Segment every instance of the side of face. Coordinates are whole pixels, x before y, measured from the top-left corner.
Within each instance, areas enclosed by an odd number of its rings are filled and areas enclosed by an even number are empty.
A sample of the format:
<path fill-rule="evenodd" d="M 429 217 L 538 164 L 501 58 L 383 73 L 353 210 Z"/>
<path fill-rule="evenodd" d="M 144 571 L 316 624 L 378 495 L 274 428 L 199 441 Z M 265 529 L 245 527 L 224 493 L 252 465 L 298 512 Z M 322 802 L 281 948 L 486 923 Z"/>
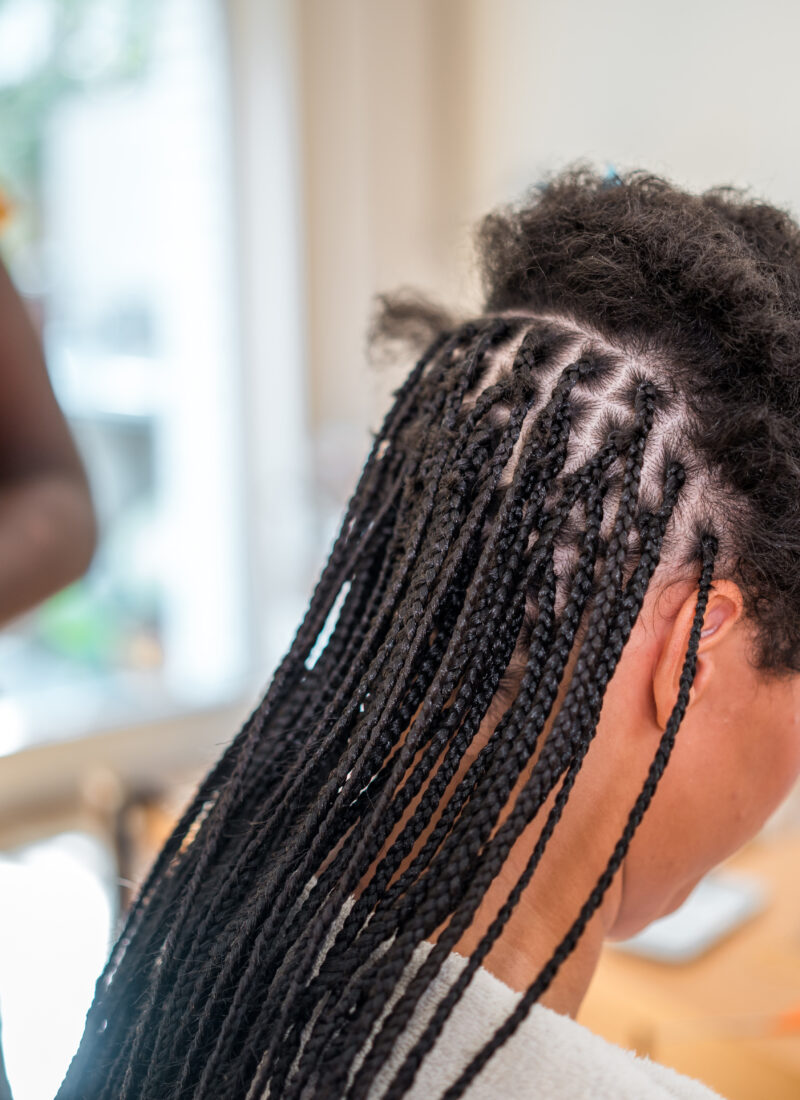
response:
<path fill-rule="evenodd" d="M 736 584 L 725 580 L 714 583 L 705 615 L 694 685 L 669 761 L 623 863 L 619 906 L 607 935 L 613 939 L 625 938 L 678 907 L 704 874 L 751 839 L 787 795 L 800 774 L 800 673 L 779 679 L 753 667 L 753 628 L 744 615 L 741 592 Z M 598 744 L 594 757 L 598 796 L 622 798 L 629 809 L 640 790 L 677 696 L 698 594 L 692 582 L 680 582 L 649 593 L 607 692 L 596 739 Z"/>

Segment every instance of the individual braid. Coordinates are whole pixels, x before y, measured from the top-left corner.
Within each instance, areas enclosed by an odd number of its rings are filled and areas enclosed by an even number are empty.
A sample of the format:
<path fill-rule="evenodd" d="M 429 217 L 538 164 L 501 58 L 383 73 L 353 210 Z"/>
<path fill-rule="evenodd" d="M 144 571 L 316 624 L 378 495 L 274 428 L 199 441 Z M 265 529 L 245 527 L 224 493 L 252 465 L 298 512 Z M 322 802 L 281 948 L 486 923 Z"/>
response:
<path fill-rule="evenodd" d="M 442 1100 L 457 1100 L 493 1055 L 514 1032 L 536 1002 L 550 985 L 560 966 L 574 949 L 583 931 L 600 904 L 626 854 L 633 836 L 649 805 L 671 754 L 677 732 L 689 701 L 689 694 L 696 671 L 698 648 L 711 585 L 718 544 L 715 536 L 706 533 L 701 540 L 701 555 L 702 567 L 695 613 L 679 685 L 678 695 L 641 792 L 631 810 L 624 830 L 597 883 L 572 926 L 518 1004 L 510 1017 L 475 1056 L 456 1081 L 445 1093 Z"/>
<path fill-rule="evenodd" d="M 353 1090 L 354 1096 L 369 1077 L 370 1067 L 380 1063 L 407 1019 L 418 995 L 436 972 L 436 968 L 471 920 L 474 908 L 466 910 L 460 921 L 452 922 L 391 1015 L 374 1047 L 373 1054 L 363 1066 Z M 637 390 L 637 406 L 641 424 L 640 432 L 628 457 L 623 487 L 623 493 L 610 550 L 612 560 L 616 554 L 616 569 L 607 572 L 606 591 L 613 590 L 619 571 L 620 546 L 630 527 L 633 508 L 631 501 L 637 487 L 641 464 L 641 452 L 652 421 L 654 396 L 651 387 L 646 383 Z M 423 924 L 426 901 L 416 898 L 414 903 L 416 927 Z M 603 623 L 610 609 L 599 599 L 592 614 Z M 513 771 L 510 779 L 506 779 L 505 787 L 496 797 L 495 806 L 506 802 L 511 783 L 515 777 Z M 472 879 L 476 903 L 487 884 L 479 875 Z M 409 925 L 405 938 L 409 944 L 421 938 L 413 925 Z M 454 833 L 449 859 L 457 864 L 459 853 Z M 557 779 L 564 765 L 553 771 L 551 781 L 544 789 L 546 793 Z M 430 930 L 441 922 L 442 912 L 427 921 Z M 374 1015 L 380 1003 L 376 994 L 370 999 L 369 1006 Z M 483 807 L 490 804 L 489 791 L 479 803 Z M 580 681 L 580 661 L 571 690 Z M 495 875 L 503 863 L 499 856 L 494 865 Z M 455 873 L 451 879 L 458 883 L 462 877 Z M 496 821 L 499 808 L 491 816 L 491 822 Z M 544 766 L 540 760 L 534 775 Z M 555 741 L 555 730 L 547 747 Z M 602 636 L 601 630 L 595 630 L 594 636 Z M 433 880 L 443 882 L 441 875 Z"/>
<path fill-rule="evenodd" d="M 377 975 L 366 971 L 360 978 L 361 987 L 371 993 L 362 1005 L 360 1015 L 347 1023 L 347 1036 L 359 1034 L 358 1022 L 368 1020 L 378 1014 L 392 984 L 389 959 L 393 960 L 395 969 L 401 973 L 411 949 L 426 931 L 430 931 L 440 923 L 443 914 L 437 911 L 435 916 L 425 917 L 426 895 L 414 889 L 405 895 L 403 913 L 399 923 L 404 923 L 413 910 L 415 923 L 408 925 L 404 934 L 381 961 L 379 973 L 384 982 L 377 982 Z M 442 867 L 450 869 L 450 881 L 459 879 L 459 861 L 464 858 L 460 848 L 460 840 L 456 843 L 456 832 L 453 841 L 441 859 Z M 348 1039 L 347 1056 L 343 1054 L 340 1059 L 340 1070 L 354 1053 L 355 1039 Z M 374 940 L 382 934 L 377 914 L 370 922 L 370 930 Z M 330 1086 L 334 1091 L 342 1083 L 337 1078 L 330 1080 Z M 421 889 L 425 892 L 430 876 L 420 883 Z M 570 380 L 570 374 L 568 370 L 564 375 L 564 384 Z M 438 882 L 444 881 L 441 875 L 432 877 Z M 425 930 L 419 931 L 419 925 Z M 341 1012 L 347 1011 L 343 1006 Z"/>
<path fill-rule="evenodd" d="M 75 1076 L 91 1071 L 90 1064 L 105 1070 L 100 1049 L 109 1047 L 119 1027 L 125 1026 L 126 1012 L 122 1005 L 139 1000 L 132 988 L 146 985 L 145 965 L 149 971 L 149 960 L 155 958 L 154 946 L 165 918 L 172 920 L 169 909 L 174 906 L 173 895 L 167 888 L 170 877 L 175 879 L 173 864 L 195 823 L 207 812 L 206 807 L 231 780 L 236 763 L 245 745 L 255 746 L 271 710 L 298 679 L 301 663 L 305 660 L 334 601 L 343 560 L 360 513 L 365 512 L 371 495 L 379 495 L 379 471 L 382 448 L 395 437 L 409 417 L 413 418 L 424 376 L 441 350 L 440 362 L 450 362 L 454 353 L 473 339 L 479 327 L 471 322 L 451 336 L 444 334 L 431 345 L 403 386 L 376 439 L 341 526 L 340 533 L 300 628 L 266 695 L 201 788 L 165 846 L 132 909 L 105 970 L 98 981 L 82 1042 L 75 1058 Z M 133 936 L 144 937 L 149 926 L 153 936 L 126 975 L 122 960 Z M 188 856 L 202 854 L 205 849 L 192 844 L 180 862 L 186 867 Z"/>
<path fill-rule="evenodd" d="M 561 788 L 532 854 L 524 871 L 453 987 L 438 1007 L 434 1016 L 397 1073 L 386 1095 L 401 1096 L 405 1088 L 409 1087 L 422 1058 L 432 1045 L 457 1001 L 463 993 L 472 977 L 501 933 L 524 889 L 530 881 L 563 810 L 589 744 L 589 739 L 580 744 L 570 762 Z M 677 499 L 677 489 L 681 483 L 681 473 L 674 467 L 667 471 L 663 504 L 654 526 L 650 527 L 649 520 L 655 517 L 642 517 L 642 527 L 648 526 L 649 531 L 639 564 L 626 589 L 628 593 L 644 588 L 656 566 L 665 527 Z M 618 614 L 622 620 L 615 624 L 616 630 L 625 635 L 635 616 L 636 603 Z M 530 815 L 527 811 L 524 816 L 526 821 Z"/>
<path fill-rule="evenodd" d="M 505 435 L 501 438 L 499 455 L 493 460 L 496 468 L 483 492 L 483 498 L 487 503 L 493 487 L 491 482 L 496 480 L 507 460 L 514 437 L 525 411 L 524 405 L 516 415 L 516 423 L 513 417 Z M 483 407 L 489 408 L 507 388 L 507 384 L 482 394 L 484 401 L 479 401 L 472 419 L 482 415 Z M 312 867 L 322 851 L 324 835 L 318 832 L 305 858 L 305 863 Z M 446 572 L 437 584 L 437 591 L 443 593 L 450 589 L 452 577 Z M 447 512 L 452 514 L 459 509 L 458 501 L 462 493 L 456 492 L 447 502 Z M 283 962 L 284 968 L 290 978 L 296 980 L 297 974 L 302 973 L 302 969 L 289 968 L 289 956 Z M 218 980 L 221 983 L 227 980 L 227 975 L 232 968 L 232 963 L 228 959 L 227 968 L 222 971 Z M 260 932 L 262 942 L 268 942 L 269 920 Z M 278 1005 L 287 1003 L 281 991 L 276 993 L 273 1004 Z M 263 960 L 255 953 L 251 958 L 250 966 L 263 965 Z M 207 1077 L 213 1072 L 214 1062 L 213 1056 L 207 1063 L 205 1073 Z M 227 1035 L 223 1032 L 218 1039 L 217 1052 L 221 1051 Z M 463 529 L 463 537 L 461 541 L 471 536 L 471 527 L 467 524 Z M 305 956 L 307 960 L 306 966 L 313 961 L 313 952 L 307 949 Z M 438 597 L 434 597 L 434 602 L 422 613 L 428 617 Z M 452 685 L 440 689 L 444 697 L 452 690 Z M 477 521 L 482 517 L 480 512 L 473 522 L 473 528 L 477 532 Z M 427 631 L 419 629 L 416 633 L 423 637 Z M 233 1012 L 227 1017 L 231 1022 L 236 1018 Z M 523 339 L 523 347 L 527 353 L 528 343 Z M 241 988 L 246 988 L 248 984 L 246 980 L 241 983 Z M 386 747 L 381 750 L 381 757 L 385 757 Z M 532 391 L 527 397 L 530 402 L 534 395 Z M 342 884 L 339 889 L 344 892 L 346 884 Z M 301 877 L 302 868 L 295 873 Z M 321 921 L 320 927 L 325 927 Z M 200 1041 L 196 1039 L 195 1046 Z M 453 681 L 455 676 L 451 673 Z"/>
<path fill-rule="evenodd" d="M 496 322 L 486 328 L 486 336 L 482 337 L 476 350 L 473 355 L 465 378 L 455 377 L 454 383 L 463 390 L 467 382 L 472 381 L 474 377 L 474 369 L 480 362 L 481 357 L 491 344 L 492 340 L 497 340 L 509 331 L 510 326 L 504 322 L 500 324 Z M 256 833 L 251 837 L 249 844 L 251 849 L 255 848 L 261 841 L 260 833 Z M 278 805 L 279 812 L 286 803 L 288 796 L 284 787 L 283 798 L 283 803 Z M 281 914 L 273 907 L 274 920 Z M 283 899 L 286 899 L 286 888 L 284 883 L 282 891 Z M 201 994 L 199 990 L 196 995 L 200 998 Z M 438 462 L 441 468 L 441 457 Z M 367 641 L 371 644 L 371 639 L 367 639 Z M 289 793 L 298 793 L 290 790 Z"/>
<path fill-rule="evenodd" d="M 453 385 L 464 387 L 471 381 L 472 373 L 481 363 L 486 350 L 494 341 L 508 330 L 507 323 L 494 321 L 485 327 L 471 356 L 468 371 L 452 374 Z M 134 1050 L 130 1057 L 130 1062 L 144 1055 L 147 1042 L 152 1041 L 155 1034 L 147 1018 L 147 1014 L 143 1014 L 140 1019 L 139 1029 L 134 1041 Z M 331 591 L 326 604 L 322 607 L 315 621 L 315 637 L 309 641 L 315 640 L 330 611 L 336 593 Z M 347 516 L 341 531 L 347 531 L 351 543 L 358 528 Z M 359 526 L 369 533 L 369 517 L 354 513 L 360 520 Z M 403 421 L 403 417 L 395 410 L 395 414 L 388 419 L 391 428 Z M 438 364 L 439 370 L 447 372 L 450 362 L 449 355 Z M 453 408 L 453 396 L 448 389 L 440 385 L 437 387 L 445 389 L 445 399 Z M 456 351 L 463 341 L 458 338 L 452 342 L 448 351 Z M 165 986 L 169 970 L 162 968 L 159 981 Z M 376 440 L 372 454 L 380 453 L 380 448 L 383 441 L 380 437 Z M 352 566 L 344 562 L 342 581 L 350 573 Z M 152 992 L 151 1019 L 157 1002 L 156 992 Z M 470 338 L 474 332 L 474 326 L 468 326 L 464 333 L 465 337 Z M 186 900 L 184 898 L 176 921 L 176 925 L 186 907 Z M 277 812 L 274 816 L 274 823 L 281 823 L 284 819 L 281 813 Z M 348 543 L 343 541 L 340 559 L 348 548 Z M 357 556 L 361 547 L 357 546 L 351 553 L 351 559 Z M 334 562 L 337 558 L 337 547 L 334 548 L 331 559 Z M 304 660 L 311 645 L 308 645 L 303 655 Z M 423 371 L 417 371 L 417 378 L 423 375 Z M 429 356 L 425 356 L 426 366 L 429 361 Z M 272 808 L 267 804 L 267 813 Z M 277 795 L 281 794 L 282 789 L 278 789 Z M 458 402 L 458 392 L 454 397 Z M 125 1094 L 123 1089 L 122 1096 L 123 1100 Z M 366 474 L 362 480 L 366 482 Z M 288 780 L 284 779 L 284 787 Z M 434 404 L 434 414 L 437 409 Z M 385 453 L 382 458 L 385 462 Z M 196 870 L 196 876 L 200 872 Z"/>

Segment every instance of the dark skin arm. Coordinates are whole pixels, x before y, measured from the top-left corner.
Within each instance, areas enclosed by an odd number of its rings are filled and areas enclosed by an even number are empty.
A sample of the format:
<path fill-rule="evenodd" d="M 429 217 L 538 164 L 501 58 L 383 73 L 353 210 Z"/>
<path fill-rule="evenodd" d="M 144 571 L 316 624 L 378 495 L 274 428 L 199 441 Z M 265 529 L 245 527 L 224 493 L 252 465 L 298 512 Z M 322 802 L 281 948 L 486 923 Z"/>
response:
<path fill-rule="evenodd" d="M 96 549 L 98 535 L 97 522 L 85 469 L 65 418 L 57 404 L 33 324 L 4 267 L 0 263 L 0 628 L 85 573 Z"/>

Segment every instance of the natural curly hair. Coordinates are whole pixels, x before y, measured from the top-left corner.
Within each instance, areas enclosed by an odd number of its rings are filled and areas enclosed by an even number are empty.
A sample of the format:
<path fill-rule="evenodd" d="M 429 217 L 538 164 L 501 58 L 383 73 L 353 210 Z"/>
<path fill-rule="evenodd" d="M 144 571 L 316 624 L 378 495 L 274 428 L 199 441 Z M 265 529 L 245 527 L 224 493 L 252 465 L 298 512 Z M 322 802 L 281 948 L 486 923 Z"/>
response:
<path fill-rule="evenodd" d="M 540 185 L 521 203 L 489 215 L 479 228 L 478 243 L 488 312 L 521 309 L 561 314 L 597 331 L 635 359 L 659 354 L 668 360 L 668 370 L 693 414 L 684 421 L 685 442 L 724 486 L 722 510 L 736 513 L 736 524 L 725 524 L 732 543 L 731 575 L 742 583 L 748 613 L 759 629 L 758 665 L 775 672 L 800 670 L 800 277 L 800 229 L 788 212 L 749 197 L 744 189 L 716 187 L 694 196 L 651 174 L 639 170 L 608 178 L 579 165 Z"/>

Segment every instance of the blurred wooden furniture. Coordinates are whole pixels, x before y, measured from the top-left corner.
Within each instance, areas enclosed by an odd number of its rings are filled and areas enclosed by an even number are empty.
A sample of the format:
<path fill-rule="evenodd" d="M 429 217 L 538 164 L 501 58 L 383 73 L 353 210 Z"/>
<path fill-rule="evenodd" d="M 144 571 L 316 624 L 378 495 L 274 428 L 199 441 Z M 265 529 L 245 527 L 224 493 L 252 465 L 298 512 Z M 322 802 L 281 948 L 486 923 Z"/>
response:
<path fill-rule="evenodd" d="M 766 1037 L 768 1029 L 759 1027 L 759 1018 L 771 1019 L 800 1007 L 800 833 L 758 838 L 727 862 L 726 867 L 759 878 L 766 888 L 769 900 L 766 910 L 692 963 L 672 965 L 641 960 L 608 946 L 577 1019 L 601 1036 L 705 1082 L 729 1100 L 797 1100 L 800 1095 L 800 1032 L 784 1037 Z"/>

